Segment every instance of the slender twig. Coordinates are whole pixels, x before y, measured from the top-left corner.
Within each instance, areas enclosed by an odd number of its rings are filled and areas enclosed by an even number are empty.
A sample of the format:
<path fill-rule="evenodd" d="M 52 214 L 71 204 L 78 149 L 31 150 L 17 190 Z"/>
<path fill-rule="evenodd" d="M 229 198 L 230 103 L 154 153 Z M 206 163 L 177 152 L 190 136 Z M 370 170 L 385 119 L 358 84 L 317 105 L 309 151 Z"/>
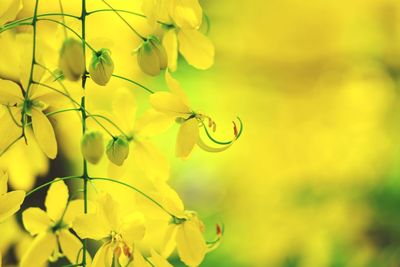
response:
<path fill-rule="evenodd" d="M 125 18 L 116 10 L 105 0 L 102 0 L 107 6 L 115 12 L 115 14 L 117 14 L 120 19 L 132 30 L 136 35 L 144 41 L 147 39 L 141 35 L 137 30 L 133 28 Z"/>
<path fill-rule="evenodd" d="M 128 138 L 129 136 L 115 123 L 110 119 L 102 115 L 98 114 L 91 114 L 86 117 L 88 118 L 100 118 L 106 121 L 112 125 L 124 136 Z"/>
<path fill-rule="evenodd" d="M 171 212 L 170 212 L 163 206 L 158 202 L 148 195 L 139 189 L 133 186 L 123 182 L 109 178 L 104 178 L 94 177 L 89 179 L 96 181 L 108 181 L 122 185 L 131 189 L 135 191 L 143 196 L 152 202 L 159 207 L 170 216 L 175 217 Z"/>
<path fill-rule="evenodd" d="M 37 187 L 30 191 L 26 194 L 26 197 L 28 197 L 34 193 L 54 183 L 61 181 L 75 179 L 82 179 L 82 176 L 66 176 L 68 177 L 64 177 L 58 178 L 43 184 Z"/>
<path fill-rule="evenodd" d="M 114 74 L 112 76 L 116 78 L 118 78 L 129 82 L 142 88 L 148 92 L 152 94 L 155 92 L 153 91 L 152 90 L 137 82 L 125 77 Z"/>

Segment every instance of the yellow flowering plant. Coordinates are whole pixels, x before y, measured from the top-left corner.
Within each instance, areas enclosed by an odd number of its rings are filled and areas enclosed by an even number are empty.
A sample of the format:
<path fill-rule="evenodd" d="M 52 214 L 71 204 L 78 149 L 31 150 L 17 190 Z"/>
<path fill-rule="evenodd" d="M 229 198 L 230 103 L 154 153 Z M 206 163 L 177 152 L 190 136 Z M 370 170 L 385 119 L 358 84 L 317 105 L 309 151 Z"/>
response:
<path fill-rule="evenodd" d="M 43 0 L 35 0 L 31 17 L 20 16 L 20 11 L 25 8 L 19 0 L 8 0 L 0 5 L 0 34 L 8 38 L 23 35 L 29 37 L 26 42 L 28 48 L 22 52 L 19 75 L 0 73 L 0 119 L 6 123 L 0 127 L 1 143 L 0 160 L 8 158 L 16 147 L 23 151 L 33 144 L 37 144 L 41 153 L 47 156 L 48 160 L 64 160 L 59 155 L 64 145 L 65 133 L 60 132 L 59 125 L 71 123 L 62 116 L 72 114 L 79 118 L 81 133 L 80 137 L 81 174 L 57 178 L 39 185 L 27 193 L 26 197 L 32 198 L 37 192 L 48 187 L 43 209 L 39 207 L 24 207 L 22 214 L 22 224 L 31 237 L 19 263 L 22 267 L 45 266 L 50 262 L 68 261 L 70 266 L 94 266 L 98 267 L 125 266 L 172 266 L 168 259 L 176 248 L 181 261 L 188 266 L 199 266 L 208 252 L 216 248 L 221 240 L 223 229 L 217 225 L 217 238 L 213 241 L 206 241 L 203 223 L 196 212 L 185 210 L 181 197 L 168 185 L 170 165 L 167 159 L 151 141 L 152 137 L 163 133 L 176 122 L 180 125 L 176 145 L 176 157 L 187 159 L 196 145 L 208 152 L 220 152 L 230 147 L 240 136 L 243 128 L 240 120 L 240 128 L 234 121 L 233 136 L 230 141 L 219 141 L 211 134 L 216 131 L 216 124 L 211 117 L 193 109 L 179 83 L 169 72 L 176 70 L 178 50 L 190 64 L 199 69 L 210 68 L 214 59 L 214 48 L 210 40 L 199 31 L 203 17 L 203 12 L 198 0 L 143 1 L 142 9 L 144 14 L 122 9 L 116 9 L 107 1 L 80 0 L 79 15 L 64 12 L 63 1 L 58 1 L 59 12 L 39 12 Z M 137 65 L 145 74 L 156 76 L 165 70 L 165 80 L 170 91 L 153 91 L 133 78 L 115 74 L 121 70 L 120 62 L 110 48 L 88 43 L 87 18 L 110 11 L 131 30 L 141 42 L 132 57 L 136 57 Z M 18 211 L 26 193 L 19 190 L 7 193 L 7 175 L 0 172 L 0 222 Z M 108 107 L 112 110 L 111 115 L 93 112 L 88 106 L 88 98 L 101 92 L 103 86 L 107 92 Z M 152 107 L 136 118 L 137 110 L 137 100 L 131 92 L 131 86 L 139 87 L 150 94 L 149 102 Z M 146 237 L 153 234 L 148 222 L 154 219 L 161 221 L 158 240 L 162 240 L 159 246 L 150 246 L 144 242 Z M 153 32 L 145 38 L 126 16 L 134 16 L 148 21 L 153 27 Z M 150 182 L 125 179 L 132 174 L 120 169 L 127 165 L 137 166 Z M 135 205 L 136 197 L 143 199 L 157 210 L 144 208 L 140 205 Z M 53 45 L 58 44 L 58 56 L 47 58 Z M 108 165 L 108 175 L 98 175 L 105 161 Z M 90 3 L 103 4 L 104 8 L 89 10 Z M 126 87 L 114 88 L 117 81 L 126 82 Z M 50 34 L 41 32 L 45 24 Z M 58 37 L 58 29 L 62 29 L 62 37 Z M 7 169 L 12 165 L 4 160 Z"/>

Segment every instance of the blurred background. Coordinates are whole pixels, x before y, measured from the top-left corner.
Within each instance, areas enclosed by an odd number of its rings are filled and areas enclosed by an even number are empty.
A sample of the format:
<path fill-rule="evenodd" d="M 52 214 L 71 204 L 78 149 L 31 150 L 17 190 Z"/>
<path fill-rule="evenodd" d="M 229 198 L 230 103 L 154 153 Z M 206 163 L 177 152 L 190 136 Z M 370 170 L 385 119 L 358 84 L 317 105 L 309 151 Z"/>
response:
<path fill-rule="evenodd" d="M 207 224 L 207 237 L 213 238 L 215 222 L 223 222 L 226 228 L 223 242 L 218 249 L 208 254 L 202 266 L 341 267 L 400 267 L 400 127 L 400 3 L 396 0 L 307 0 L 280 0 L 220 1 L 202 0 L 201 3 L 211 22 L 210 37 L 216 45 L 216 58 L 214 67 L 206 71 L 194 70 L 181 59 L 175 76 L 180 80 L 194 106 L 216 119 L 219 131 L 231 131 L 232 120 L 239 115 L 245 124 L 244 133 L 240 140 L 228 150 L 219 154 L 212 154 L 196 149 L 188 161 L 173 158 L 173 142 L 177 128 L 155 140 L 172 162 L 171 184 L 182 196 L 188 209 L 197 211 Z M 40 184 L 46 179 L 69 172 L 60 159 L 50 164 L 50 173 L 36 183 Z M 161 78 L 154 80 L 144 78 L 147 85 L 162 89 L 166 86 Z M 107 29 L 107 25 L 95 24 L 91 32 L 92 36 Z M 17 234 L 1 234 L 2 240 L 13 240 Z M 125 7 L 129 4 L 121 0 L 109 2 Z M 117 33 L 133 44 L 135 38 Z M 74 147 L 64 148 L 66 159 Z M 120 71 L 135 75 L 135 70 L 120 69 Z M 44 193 L 34 201 L 42 204 Z M 9 261 L 13 262 L 14 252 L 9 252 Z M 4 244 L 2 250 L 12 251 Z"/>

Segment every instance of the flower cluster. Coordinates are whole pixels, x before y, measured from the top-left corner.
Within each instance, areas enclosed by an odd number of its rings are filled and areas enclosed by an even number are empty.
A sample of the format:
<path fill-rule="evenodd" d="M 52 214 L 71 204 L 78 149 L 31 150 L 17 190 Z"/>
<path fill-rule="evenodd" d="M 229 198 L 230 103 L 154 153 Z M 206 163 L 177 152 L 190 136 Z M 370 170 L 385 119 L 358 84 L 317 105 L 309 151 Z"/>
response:
<path fill-rule="evenodd" d="M 13 43 L 21 49 L 17 73 L 0 73 L 0 158 L 6 158 L 16 151 L 29 155 L 35 147 L 36 153 L 49 159 L 56 159 L 67 135 L 59 128 L 67 121 L 63 115 L 78 115 L 82 134 L 80 138 L 80 151 L 83 159 L 82 174 L 56 178 L 33 189 L 26 194 L 27 198 L 49 186 L 44 204 L 45 211 L 38 207 L 29 207 L 22 212 L 23 226 L 30 235 L 30 240 L 20 260 L 21 267 L 44 266 L 50 261 L 57 262 L 62 258 L 70 262 L 71 266 L 92 266 L 96 267 L 121 266 L 171 266 L 167 259 L 176 250 L 181 261 L 189 266 L 199 266 L 206 254 L 218 246 L 222 236 L 222 228 L 218 224 L 215 241 L 207 242 L 204 233 L 205 225 L 195 212 L 186 210 L 180 197 L 168 184 L 170 169 L 168 160 L 151 141 L 152 137 L 163 133 L 175 124 L 179 125 L 175 151 L 177 157 L 184 159 L 189 157 L 196 145 L 205 151 L 220 152 L 230 147 L 241 136 L 242 124 L 239 128 L 234 124 L 231 141 L 220 142 L 211 135 L 216 129 L 216 123 L 207 115 L 192 108 L 179 82 L 171 74 L 176 71 L 179 52 L 193 66 L 199 69 L 208 69 L 214 62 L 214 47 L 201 28 L 205 16 L 197 0 L 142 0 L 142 14 L 116 9 L 107 1 L 101 0 L 107 9 L 87 11 L 86 4 L 91 0 L 81 0 L 81 16 L 64 13 L 61 0 L 59 13 L 38 13 L 41 0 L 36 0 L 32 17 L 17 19 L 23 7 L 21 0 L 12 0 L 0 6 L 0 35 L 8 45 Z M 103 47 L 96 48 L 87 42 L 86 17 L 108 10 L 128 26 L 142 42 L 132 55 L 136 58 L 138 68 L 148 75 L 155 76 L 163 72 L 168 91 L 153 91 L 133 79 L 115 74 L 119 62 L 118 58 L 113 58 L 111 49 Z M 7 192 L 8 173 L 0 172 L 0 222 L 18 211 L 25 197 L 25 192 L 20 190 Z M 109 100 L 111 112 L 92 112 L 88 91 L 95 92 L 100 87 L 110 87 Z M 41 38 L 39 23 L 53 24 L 65 34 L 59 41 L 57 60 L 48 59 L 48 49 L 57 42 L 57 33 L 51 31 L 49 39 Z M 137 100 L 131 90 L 132 85 L 141 87 L 150 93 L 149 101 L 151 108 L 137 116 Z M 154 33 L 145 38 L 124 18 L 127 14 L 146 19 Z M 65 21 L 67 17 L 81 23 L 81 33 Z M 114 80 L 119 80 L 127 83 L 127 87 L 115 88 L 108 85 Z M 13 177 L 17 172 L 13 171 L 14 162 L 6 164 L 5 168 Z M 34 169 L 41 162 L 38 155 L 38 161 L 31 160 L 26 168 Z M 104 172 L 104 164 L 108 170 L 107 174 L 97 178 L 95 174 Z M 136 178 L 131 168 L 136 168 L 142 179 Z M 77 180 L 82 188 L 78 190 L 71 180 Z M 97 241 L 98 246 L 92 246 L 90 240 Z M 22 33 L 17 30 L 24 26 L 28 26 Z M 31 189 L 28 184 L 25 189 Z"/>

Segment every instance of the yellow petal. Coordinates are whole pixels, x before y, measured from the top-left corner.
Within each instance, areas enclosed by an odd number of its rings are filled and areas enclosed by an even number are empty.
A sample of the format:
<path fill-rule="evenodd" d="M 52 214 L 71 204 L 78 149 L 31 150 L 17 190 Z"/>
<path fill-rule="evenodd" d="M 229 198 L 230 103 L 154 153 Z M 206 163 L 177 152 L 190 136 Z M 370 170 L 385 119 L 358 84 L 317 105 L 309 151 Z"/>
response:
<path fill-rule="evenodd" d="M 84 214 L 86 215 L 78 216 L 73 222 L 73 228 L 79 236 L 79 237 L 83 239 L 88 238 L 98 240 L 100 240 L 108 236 L 112 230 L 107 220 L 103 217 L 96 214 Z"/>
<path fill-rule="evenodd" d="M 168 180 L 170 171 L 170 167 L 169 162 L 163 154 L 151 143 L 146 141 L 136 142 L 135 145 L 134 159 L 137 165 L 153 182 L 160 181 L 164 181 Z M 153 166 L 157 166 L 156 168 Z"/>
<path fill-rule="evenodd" d="M 0 196 L 0 222 L 5 220 L 6 219 L 11 216 L 19 210 L 22 203 L 23 203 L 25 196 L 25 192 L 21 190 L 16 190 L 18 191 L 12 191 L 8 193 L 1 195 Z"/>
<path fill-rule="evenodd" d="M 150 137 L 161 134 L 171 127 L 174 122 L 173 118 L 163 113 L 157 111 L 153 109 L 148 109 L 137 121 L 134 130 L 137 134 L 146 137 Z"/>
<path fill-rule="evenodd" d="M 45 205 L 47 212 L 47 213 L 52 220 L 56 222 L 61 218 L 67 206 L 69 195 L 68 188 L 64 181 L 59 181 L 50 185 L 49 190 L 48 188 L 47 195 L 45 201 Z"/>
<path fill-rule="evenodd" d="M 190 120 L 184 122 L 180 127 L 177 138 L 176 149 L 176 156 L 180 158 L 187 158 L 190 154 L 193 149 L 199 138 L 199 132 L 198 121 L 195 119 L 188 119 Z"/>
<path fill-rule="evenodd" d="M 71 264 L 79 263 L 82 262 L 82 244 L 80 240 L 70 232 L 67 230 L 62 230 L 64 231 L 60 231 L 58 236 L 62 252 L 64 254 Z M 90 253 L 86 253 L 86 261 L 88 266 L 90 266 L 91 262 L 91 258 L 89 254 Z"/>
<path fill-rule="evenodd" d="M 176 247 L 176 235 L 178 230 L 178 226 L 174 224 L 170 224 L 167 229 L 164 238 L 164 240 L 162 252 L 161 252 L 163 257 L 168 258 L 174 250 Z"/>
<path fill-rule="evenodd" d="M 14 82 L 7 80 L 0 79 L 0 103 L 5 105 L 9 105 L 11 106 L 17 103 L 22 103 L 23 99 L 22 98 L 21 88 Z"/>
<path fill-rule="evenodd" d="M 149 23 L 152 27 L 155 27 L 158 20 L 162 21 L 166 23 L 170 21 L 169 16 L 169 10 L 168 8 L 170 4 L 171 0 L 144 0 L 142 5 L 141 8 L 144 14 L 147 18 Z"/>
<path fill-rule="evenodd" d="M 134 261 L 133 262 L 133 266 L 136 267 L 149 267 L 149 265 L 137 247 L 135 246 L 133 254 Z"/>
<path fill-rule="evenodd" d="M 116 91 L 112 104 L 112 107 L 115 114 L 121 123 L 120 127 L 124 130 L 128 132 L 132 130 L 133 123 L 135 122 L 137 107 L 136 99 L 135 98 L 130 90 L 126 88 L 121 88 Z"/>
<path fill-rule="evenodd" d="M 168 60 L 168 69 L 174 72 L 177 68 L 178 52 L 178 42 L 176 32 L 173 28 L 172 30 L 167 31 L 164 36 L 163 39 L 162 43 L 166 51 Z"/>
<path fill-rule="evenodd" d="M 143 214 L 139 212 L 134 212 L 124 217 L 120 230 L 121 235 L 125 239 L 129 246 L 132 246 L 135 241 L 141 240 L 144 236 L 145 233 L 144 218 Z"/>
<path fill-rule="evenodd" d="M 40 111 L 34 108 L 31 110 L 32 120 L 32 125 L 35 137 L 38 143 L 42 150 L 50 159 L 54 159 L 57 155 L 57 144 L 53 127 L 47 117 Z"/>
<path fill-rule="evenodd" d="M 191 267 L 200 265 L 203 260 L 207 250 L 207 246 L 205 242 L 204 238 L 200 230 L 196 224 L 191 221 L 187 221 L 180 225 L 179 226 L 178 231 L 176 236 L 177 248 L 180 259 L 187 265 Z"/>
<path fill-rule="evenodd" d="M 50 227 L 52 223 L 51 219 L 49 217 L 44 211 L 39 208 L 29 208 L 23 212 L 22 217 L 23 223 L 25 228 L 31 235 L 35 235 L 37 234 L 46 232 Z"/>
<path fill-rule="evenodd" d="M 202 9 L 198 1 L 199 0 L 174 0 L 172 4 L 171 11 L 171 15 L 176 25 L 181 28 L 186 28 L 197 29 L 201 25 L 203 13 L 202 15 Z"/>
<path fill-rule="evenodd" d="M 72 226 L 73 221 L 78 217 L 84 215 L 84 200 L 82 199 L 76 199 L 78 200 L 73 200 L 69 202 L 67 209 L 63 218 L 63 222 L 68 225 Z M 90 213 L 95 210 L 95 206 L 93 202 L 89 201 L 87 205 L 88 205 L 88 209 L 89 213 Z"/>
<path fill-rule="evenodd" d="M 178 32 L 179 50 L 184 57 L 188 63 L 198 69 L 202 69 L 202 70 L 210 68 L 214 62 L 214 57 L 215 51 L 213 43 L 205 36 L 197 30 L 181 30 Z"/>
<path fill-rule="evenodd" d="M 107 244 L 102 245 L 96 253 L 93 260 L 92 267 L 104 267 L 111 266 L 112 261 L 113 253 L 112 249 L 109 243 L 105 243 Z"/>
<path fill-rule="evenodd" d="M 186 217 L 184 214 L 184 206 L 183 202 L 175 190 L 173 190 L 167 183 L 163 183 L 159 182 L 161 183 L 156 183 L 155 186 L 159 194 L 160 201 L 166 209 L 176 216 L 182 218 Z"/>
<path fill-rule="evenodd" d="M 185 105 L 189 107 L 190 106 L 189 101 L 179 82 L 179 81 L 172 77 L 172 76 L 167 70 L 165 73 L 166 84 L 167 83 L 169 89 L 174 95 L 178 96 Z"/>
<path fill-rule="evenodd" d="M 159 254 L 153 249 L 151 251 L 151 256 L 152 254 L 151 260 L 152 264 L 156 267 L 173 267 L 170 263 Z"/>
<path fill-rule="evenodd" d="M 166 114 L 172 116 L 183 116 L 187 115 L 191 112 L 189 108 L 180 97 L 172 93 L 168 92 L 156 92 L 150 96 L 150 102 L 154 109 L 158 111 Z"/>
<path fill-rule="evenodd" d="M 0 4 L 0 26 L 4 25 L 6 23 L 14 20 L 19 12 L 22 8 L 22 4 L 21 0 L 2 0 Z"/>
<path fill-rule="evenodd" d="M 36 237 L 22 258 L 20 263 L 20 267 L 25 267 L 42 266 L 46 263 L 53 252 L 56 248 L 57 244 L 56 238 L 54 234 L 49 232 L 40 234 Z"/>
<path fill-rule="evenodd" d="M 0 196 L 6 193 L 8 189 L 7 190 L 8 186 L 7 187 L 8 180 L 8 174 L 9 173 L 5 172 L 0 171 Z"/>
<path fill-rule="evenodd" d="M 21 128 L 17 127 L 15 121 L 19 123 L 21 120 L 21 109 L 16 107 L 10 107 L 9 111 L 11 112 L 5 111 L 4 113 L 0 118 L 1 123 L 0 124 L 0 132 L 1 136 L 0 141 L 0 151 L 2 151 L 7 147 L 15 140 L 20 136 L 22 132 Z M 8 168 L 9 170 L 11 164 L 8 164 Z M 9 151 L 9 152 L 13 149 L 10 149 Z"/>

